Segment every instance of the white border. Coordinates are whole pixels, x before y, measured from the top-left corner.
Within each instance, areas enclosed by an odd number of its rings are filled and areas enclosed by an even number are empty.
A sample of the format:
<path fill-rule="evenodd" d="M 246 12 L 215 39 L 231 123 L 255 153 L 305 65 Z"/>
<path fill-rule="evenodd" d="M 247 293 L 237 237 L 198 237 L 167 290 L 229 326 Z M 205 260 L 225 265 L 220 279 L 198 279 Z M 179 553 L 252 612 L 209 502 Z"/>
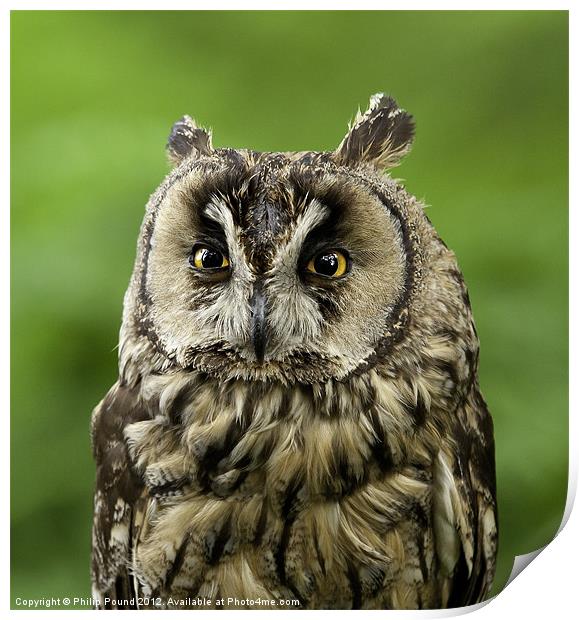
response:
<path fill-rule="evenodd" d="M 488 0 L 487 2 L 459 1 L 434 3 L 427 0 L 410 0 L 406 2 L 398 1 L 360 0 L 354 3 L 346 0 L 279 0 L 276 4 L 262 0 L 245 1 L 239 0 L 215 0 L 211 2 L 203 1 L 171 0 L 161 3 L 154 0 L 143 0 L 139 2 L 106 0 L 96 1 L 78 1 L 62 0 L 49 3 L 36 0 L 12 0 L 7 3 L 9 10 L 189 10 L 352 10 L 504 10 L 570 10 L 571 2 L 546 2 L 542 0 L 529 0 L 525 2 L 518 0 Z"/>
<path fill-rule="evenodd" d="M 577 510 L 572 511 L 577 486 L 578 470 L 579 423 L 570 415 L 570 450 L 569 489 L 564 518 L 556 538 L 540 554 L 539 560 L 532 563 L 489 604 L 460 610 L 425 611 L 419 612 L 389 611 L 388 617 L 412 618 L 447 617 L 473 612 L 480 618 L 513 617 L 544 618 L 547 614 L 565 618 L 578 608 L 574 597 L 577 587 L 577 572 L 576 551 L 579 547 L 579 518 Z M 2 188 L 4 199 L 0 229 L 0 280 L 4 293 L 0 307 L 2 321 L 0 337 L 6 348 L 1 367 L 2 394 L 5 431 L 2 435 L 2 471 L 4 495 L 4 508 L 1 513 L 4 550 L 10 547 L 10 526 L 9 507 L 6 499 L 10 481 L 9 470 L 9 414 L 10 409 L 9 386 L 9 286 L 10 278 L 9 231 L 10 177 L 9 54 L 10 21 L 8 9 L 0 14 L 1 49 L 0 60 L 2 87 L 0 96 L 2 131 Z M 453 2 L 434 3 L 423 1 L 391 2 L 361 1 L 354 8 L 358 10 L 504 10 L 569 10 L 570 2 L 519 1 Z M 11 0 L 9 10 L 188 10 L 209 8 L 206 3 L 168 0 L 161 5 L 157 2 L 145 1 L 139 3 L 105 0 L 97 2 L 54 2 L 49 6 L 39 1 Z M 293 2 L 277 2 L 275 10 L 302 9 L 323 9 L 340 10 L 353 8 L 351 2 L 335 1 L 298 0 Z M 570 411 L 576 412 L 578 400 L 576 349 L 578 332 L 570 320 Z M 0 607 L 12 614 L 35 615 L 36 611 L 10 611 L 10 556 L 5 552 L 1 576 Z M 570 180 L 570 239 L 577 239 L 577 225 L 575 180 L 579 174 L 576 158 L 571 157 Z M 210 9 L 233 9 L 272 10 L 273 6 L 263 1 L 246 2 L 213 0 Z M 570 10 L 570 76 L 576 75 L 578 44 L 574 41 L 579 35 L 575 11 Z M 577 134 L 576 116 L 578 106 L 577 89 L 572 81 L 570 101 L 570 140 Z M 577 287 L 570 278 L 570 318 L 573 318 L 577 300 Z M 570 243 L 570 273 L 577 273 L 578 250 Z M 326 615 L 330 613 L 335 617 L 351 613 L 347 611 L 303 611 L 309 615 Z M 63 610 L 39 610 L 47 617 L 60 617 Z M 220 617 L 254 612 L 221 611 Z M 182 616 L 182 612 L 164 611 L 163 617 Z M 70 610 L 67 614 L 91 614 L 97 612 Z M 204 616 L 213 612 L 197 611 L 196 615 Z M 386 613 L 381 612 L 356 612 L 357 614 Z"/>
<path fill-rule="evenodd" d="M 2 408 L 2 420 L 3 432 L 1 436 L 1 464 L 2 487 L 4 491 L 4 507 L 1 511 L 2 540 L 4 549 L 10 550 L 10 515 L 8 497 L 8 491 L 10 483 L 10 416 L 10 324 L 9 320 L 10 270 L 10 114 L 9 106 L 10 66 L 10 26 L 7 12 L 3 10 L 0 22 L 0 78 L 2 83 L 0 95 L 0 133 L 2 137 L 1 152 L 1 169 L 2 181 L 0 185 L 3 197 L 3 203 L 0 215 L 2 219 L 0 226 L 0 281 L 2 294 L 0 304 L 0 340 L 5 348 L 0 364 L 0 372 Z M 8 608 L 10 604 L 9 578 L 10 574 L 10 554 L 6 553 L 1 569 L 1 591 L 0 606 Z"/>

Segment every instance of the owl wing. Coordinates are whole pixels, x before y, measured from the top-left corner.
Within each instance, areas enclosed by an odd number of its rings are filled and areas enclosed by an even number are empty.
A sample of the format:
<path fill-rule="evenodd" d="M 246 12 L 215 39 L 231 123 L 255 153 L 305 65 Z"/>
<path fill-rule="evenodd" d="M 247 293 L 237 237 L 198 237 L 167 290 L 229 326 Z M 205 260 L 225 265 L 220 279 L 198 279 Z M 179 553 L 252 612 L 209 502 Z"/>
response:
<path fill-rule="evenodd" d="M 93 452 L 96 463 L 96 482 L 94 500 L 94 514 L 92 538 L 92 588 L 96 606 L 100 608 L 116 608 L 116 600 L 127 600 L 135 597 L 135 587 L 128 569 L 133 539 L 135 535 L 133 524 L 137 518 L 136 507 L 143 490 L 143 484 L 132 468 L 122 432 L 126 425 L 149 417 L 139 398 L 137 388 L 132 388 L 117 382 L 94 410 L 91 421 L 91 436 Z"/>
<path fill-rule="evenodd" d="M 436 468 L 434 525 L 437 534 L 438 554 L 443 566 L 447 565 L 449 574 L 447 607 L 459 607 L 476 604 L 487 597 L 494 580 L 498 534 L 497 521 L 494 445 L 492 419 L 475 380 L 457 413 L 452 453 L 441 452 Z"/>

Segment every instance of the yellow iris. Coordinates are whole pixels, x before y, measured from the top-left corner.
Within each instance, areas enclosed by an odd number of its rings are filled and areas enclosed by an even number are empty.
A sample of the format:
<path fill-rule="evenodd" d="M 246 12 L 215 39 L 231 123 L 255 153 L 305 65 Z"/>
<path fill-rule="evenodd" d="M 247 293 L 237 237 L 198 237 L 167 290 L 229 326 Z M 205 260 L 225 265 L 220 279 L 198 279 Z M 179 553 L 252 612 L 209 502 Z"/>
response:
<path fill-rule="evenodd" d="M 197 249 L 194 254 L 194 264 L 197 269 L 221 269 L 229 266 L 229 260 L 220 252 L 211 248 L 202 246 Z"/>
<path fill-rule="evenodd" d="M 326 251 L 313 257 L 308 263 L 306 268 L 309 272 L 327 277 L 336 278 L 343 276 L 346 272 L 348 268 L 348 261 L 345 255 L 341 252 L 336 250 Z"/>

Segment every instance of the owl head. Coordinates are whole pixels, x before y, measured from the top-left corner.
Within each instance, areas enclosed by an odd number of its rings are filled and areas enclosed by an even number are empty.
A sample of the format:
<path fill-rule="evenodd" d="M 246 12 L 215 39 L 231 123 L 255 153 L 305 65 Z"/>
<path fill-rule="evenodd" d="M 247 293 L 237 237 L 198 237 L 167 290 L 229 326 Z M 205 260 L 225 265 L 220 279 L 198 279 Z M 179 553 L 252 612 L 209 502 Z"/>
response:
<path fill-rule="evenodd" d="M 142 228 L 133 280 L 125 301 L 125 325 L 151 344 L 166 366 L 190 368 L 222 377 L 311 383 L 332 378 L 340 379 L 366 365 L 395 338 L 407 320 L 408 306 L 420 261 L 419 230 L 425 220 L 420 204 L 385 173 L 410 149 L 414 131 L 413 119 L 392 98 L 379 94 L 372 97 L 367 112 L 358 115 L 336 150 L 324 152 L 262 152 L 212 147 L 212 135 L 186 115 L 173 126 L 167 148 L 173 170 L 150 199 Z"/>

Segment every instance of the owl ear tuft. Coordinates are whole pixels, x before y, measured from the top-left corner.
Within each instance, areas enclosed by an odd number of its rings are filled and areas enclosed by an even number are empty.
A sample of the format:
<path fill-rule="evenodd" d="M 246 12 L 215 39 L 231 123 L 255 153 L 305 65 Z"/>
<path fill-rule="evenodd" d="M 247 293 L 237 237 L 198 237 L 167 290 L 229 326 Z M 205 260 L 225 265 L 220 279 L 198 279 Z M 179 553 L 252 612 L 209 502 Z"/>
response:
<path fill-rule="evenodd" d="M 167 152 L 170 162 L 175 165 L 179 164 L 185 159 L 189 157 L 195 157 L 199 155 L 209 155 L 213 152 L 211 131 L 198 127 L 193 119 L 189 116 L 185 115 L 173 125 L 167 144 Z"/>
<path fill-rule="evenodd" d="M 370 163 L 382 169 L 393 167 L 398 164 L 403 156 L 410 150 L 414 136 L 415 125 L 412 116 L 400 108 L 394 99 L 381 93 L 371 96 L 369 109 L 363 114 L 358 113 L 347 134 L 335 152 L 335 156 L 339 163 L 347 165 L 356 165 L 362 163 Z"/>

